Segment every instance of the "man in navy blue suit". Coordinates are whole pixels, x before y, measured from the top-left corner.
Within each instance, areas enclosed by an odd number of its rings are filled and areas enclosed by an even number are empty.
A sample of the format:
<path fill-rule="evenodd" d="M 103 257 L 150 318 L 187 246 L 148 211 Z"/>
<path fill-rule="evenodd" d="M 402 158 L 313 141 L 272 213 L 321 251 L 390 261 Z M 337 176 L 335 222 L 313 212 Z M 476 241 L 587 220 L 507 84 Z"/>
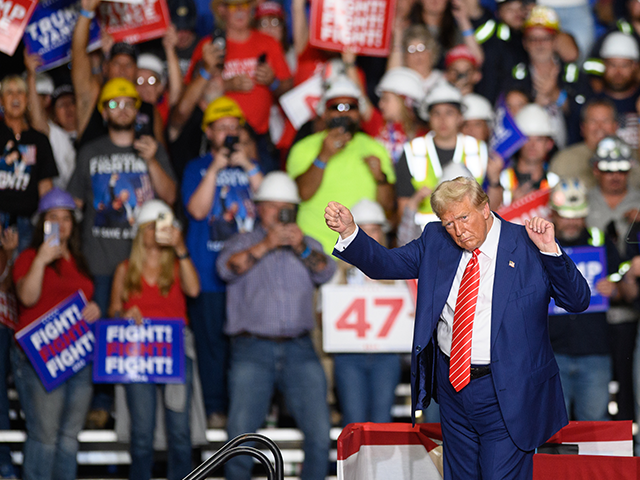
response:
<path fill-rule="evenodd" d="M 547 313 L 550 296 L 566 311 L 579 312 L 588 308 L 590 297 L 589 286 L 572 261 L 556 243 L 553 224 L 536 216 L 523 227 L 504 221 L 490 210 L 487 197 L 475 180 L 459 177 L 438 186 L 431 198 L 432 209 L 441 221 L 427 224 L 420 238 L 400 248 L 389 250 L 379 245 L 357 227 L 349 210 L 338 202 L 329 202 L 325 212 L 327 226 L 341 235 L 333 254 L 358 267 L 373 279 L 418 279 L 418 295 L 412 355 L 412 411 L 426 409 L 432 396 L 439 402 L 444 443 L 444 479 L 531 479 L 533 471 L 533 451 L 568 422 L 557 366 L 549 339 Z M 467 292 L 470 275 L 475 279 L 471 314 L 456 305 Z M 468 341 L 459 341 L 461 325 L 465 325 Z M 467 347 L 465 361 L 459 352 Z"/>

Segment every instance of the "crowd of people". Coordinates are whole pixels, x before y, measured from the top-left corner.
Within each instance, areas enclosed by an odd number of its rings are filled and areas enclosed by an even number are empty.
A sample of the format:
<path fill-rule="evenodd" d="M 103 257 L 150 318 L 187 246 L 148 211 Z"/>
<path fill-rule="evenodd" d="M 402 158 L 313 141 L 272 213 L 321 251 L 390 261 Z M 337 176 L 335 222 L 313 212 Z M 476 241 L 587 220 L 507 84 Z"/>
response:
<path fill-rule="evenodd" d="M 575 2 L 515 0 L 401 0 L 396 5 L 389 56 L 366 58 L 350 47 L 340 54 L 310 45 L 308 0 L 213 0 L 167 0 L 172 23 L 162 39 L 135 45 L 115 41 L 105 34 L 98 50 L 88 50 L 90 27 L 102 0 L 81 0 L 69 64 L 41 73 L 42 59 L 21 46 L 13 57 L 0 56 L 0 148 L 0 317 L 0 428 L 9 428 L 6 378 L 11 374 L 27 421 L 22 479 L 76 478 L 77 433 L 83 428 L 104 428 L 114 415 L 114 386 L 92 383 L 90 366 L 53 391 L 47 393 L 21 348 L 13 341 L 14 331 L 24 328 L 78 289 L 87 297 L 84 319 L 184 317 L 186 382 L 181 389 L 133 383 L 123 389 L 130 420 L 131 479 L 151 478 L 156 407 L 164 409 L 169 451 L 167 479 L 180 479 L 191 471 L 190 402 L 203 402 L 207 428 L 226 428 L 230 437 L 260 428 L 270 411 L 275 390 L 304 435 L 303 480 L 321 480 L 327 473 L 330 427 L 335 421 L 326 399 L 336 399 L 343 422 L 388 422 L 403 366 L 399 354 L 325 354 L 314 337 L 318 329 L 318 286 L 329 283 L 359 285 L 373 280 L 331 255 L 338 236 L 325 225 L 324 209 L 331 200 L 350 208 L 358 225 L 381 244 L 400 247 L 419 237 L 425 224 L 436 219 L 429 198 L 440 182 L 462 176 L 473 178 L 484 188 L 495 212 L 548 188 L 550 217 L 562 247 L 604 247 L 606 275 L 591 288 L 609 301 L 606 311 L 550 315 L 549 326 L 570 417 L 576 420 L 635 419 L 640 405 L 640 352 L 636 352 L 640 306 L 640 170 L 637 159 L 640 118 L 640 2 Z M 297 130 L 279 105 L 280 97 L 316 75 L 323 87 L 312 105 L 316 113 Z M 511 158 L 504 158 L 493 148 L 505 111 L 525 138 Z M 229 480 L 250 479 L 252 463 L 238 457 L 226 465 Z M 0 446 L 0 478 L 16 478 L 8 448 Z M 58 223 L 57 242 L 44 237 L 44 224 Z M 437 421 L 437 411 L 425 412 L 425 418 Z M 618 409 L 609 408 L 612 393 Z"/>

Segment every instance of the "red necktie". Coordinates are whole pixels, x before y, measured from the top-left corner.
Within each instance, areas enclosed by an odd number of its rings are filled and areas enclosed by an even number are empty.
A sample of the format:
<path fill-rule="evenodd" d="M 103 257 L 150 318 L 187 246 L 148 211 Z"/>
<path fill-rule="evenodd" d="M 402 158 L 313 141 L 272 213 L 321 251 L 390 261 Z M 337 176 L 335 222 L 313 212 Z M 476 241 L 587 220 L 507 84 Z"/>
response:
<path fill-rule="evenodd" d="M 460 285 L 454 313 L 449 379 L 454 389 L 458 392 L 470 382 L 471 353 L 473 324 L 479 288 L 480 272 L 478 258 L 480 250 L 476 248 L 472 253 L 472 257 L 466 267 Z"/>

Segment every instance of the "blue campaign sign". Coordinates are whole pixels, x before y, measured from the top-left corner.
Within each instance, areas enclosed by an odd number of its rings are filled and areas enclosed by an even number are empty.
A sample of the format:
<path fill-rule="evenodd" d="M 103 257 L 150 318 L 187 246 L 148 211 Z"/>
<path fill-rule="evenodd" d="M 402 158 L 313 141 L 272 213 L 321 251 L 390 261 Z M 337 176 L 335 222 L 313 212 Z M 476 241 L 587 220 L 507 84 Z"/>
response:
<path fill-rule="evenodd" d="M 42 58 L 42 65 L 37 71 L 44 71 L 54 68 L 71 60 L 71 41 L 81 4 L 76 0 L 41 0 L 37 5 L 26 29 L 23 37 L 28 53 L 37 54 Z M 100 28 L 97 17 L 91 23 L 89 36 L 88 51 L 92 51 L 100 46 Z"/>
<path fill-rule="evenodd" d="M 132 319 L 117 319 L 101 320 L 95 323 L 96 346 L 94 361 L 93 378 L 95 383 L 185 383 L 185 359 L 183 335 L 184 319 L 144 319 L 143 324 L 137 325 Z"/>
<path fill-rule="evenodd" d="M 609 299 L 599 294 L 595 287 L 596 283 L 601 279 L 607 277 L 607 265 L 605 247 L 601 247 L 583 246 L 585 247 L 565 248 L 564 250 L 574 262 L 579 270 L 588 282 L 591 292 L 591 298 L 589 308 L 583 313 L 592 312 L 603 312 L 608 310 L 609 304 Z M 548 309 L 550 315 L 556 315 L 569 314 L 565 310 L 557 306 L 552 298 Z"/>
<path fill-rule="evenodd" d="M 509 112 L 502 96 L 500 96 L 496 109 L 496 118 L 492 136 L 489 142 L 489 146 L 491 150 L 497 153 L 506 161 L 520 149 L 528 139 L 517 127 L 515 121 Z"/>
<path fill-rule="evenodd" d="M 51 391 L 86 366 L 92 358 L 94 347 L 95 339 L 90 327 L 80 314 L 87 303 L 82 291 L 78 291 L 32 323 L 16 333 L 16 339 L 28 357 L 47 391 Z"/>

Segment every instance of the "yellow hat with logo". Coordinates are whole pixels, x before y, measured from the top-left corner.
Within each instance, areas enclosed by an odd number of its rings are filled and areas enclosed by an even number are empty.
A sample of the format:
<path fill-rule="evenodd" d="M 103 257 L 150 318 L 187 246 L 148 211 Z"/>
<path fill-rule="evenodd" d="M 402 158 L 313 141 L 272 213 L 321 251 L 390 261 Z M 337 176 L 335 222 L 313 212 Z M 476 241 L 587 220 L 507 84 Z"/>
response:
<path fill-rule="evenodd" d="M 544 28 L 554 33 L 560 32 L 560 21 L 558 15 L 552 8 L 540 5 L 535 5 L 524 23 L 523 28 L 525 30 L 536 27 Z"/>
<path fill-rule="evenodd" d="M 244 124 L 245 120 L 244 114 L 238 104 L 234 100 L 227 96 L 221 96 L 210 103 L 207 107 L 204 113 L 202 123 L 202 130 L 205 131 L 210 124 L 222 118 L 229 117 L 234 117 L 239 119 L 241 124 Z"/>
<path fill-rule="evenodd" d="M 119 97 L 128 97 L 136 99 L 136 108 L 140 108 L 142 101 L 133 83 L 123 78 L 115 78 L 110 80 L 103 86 L 97 106 L 100 113 L 104 110 L 104 104 L 113 99 Z"/>

